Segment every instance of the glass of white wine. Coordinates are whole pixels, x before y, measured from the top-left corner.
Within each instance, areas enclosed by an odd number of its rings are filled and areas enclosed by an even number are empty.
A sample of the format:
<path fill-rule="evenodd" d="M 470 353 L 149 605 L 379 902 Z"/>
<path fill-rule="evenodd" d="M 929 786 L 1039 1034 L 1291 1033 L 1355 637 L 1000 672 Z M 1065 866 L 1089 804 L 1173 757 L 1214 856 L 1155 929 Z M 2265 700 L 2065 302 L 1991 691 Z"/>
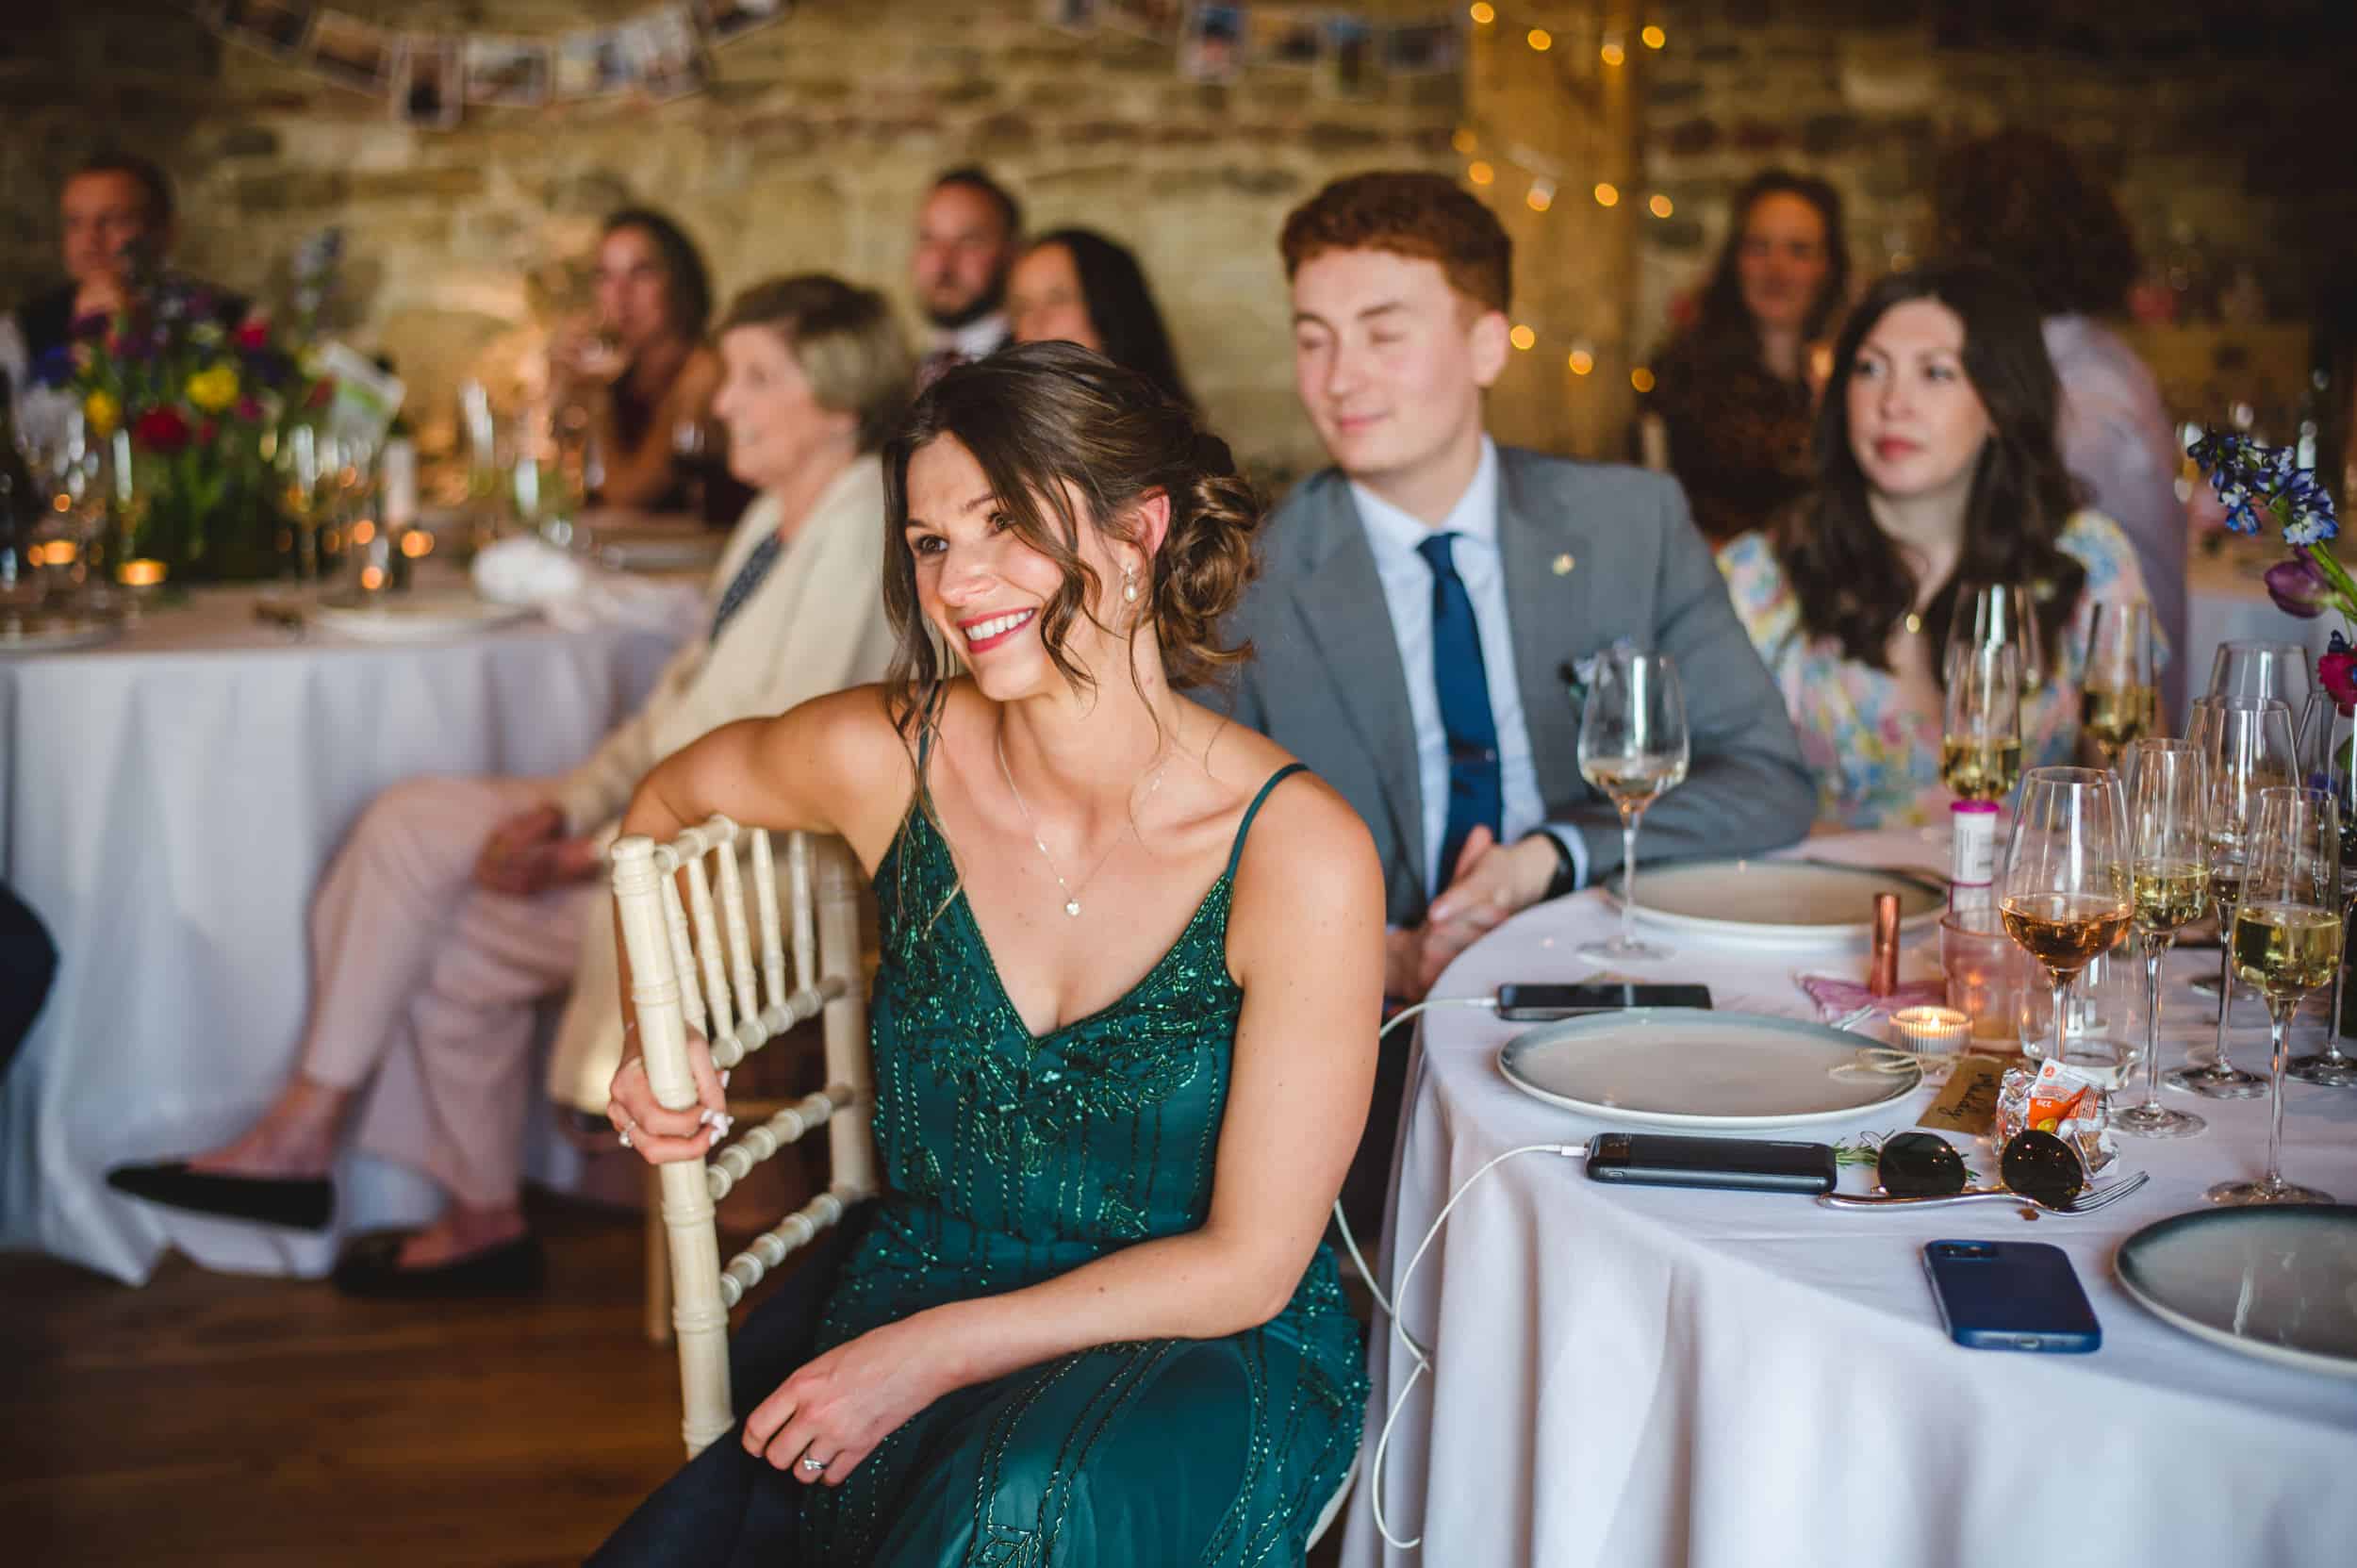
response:
<path fill-rule="evenodd" d="M 1962 801 L 2001 801 L 2012 792 L 2019 773 L 2021 751 L 2019 651 L 2009 642 L 1952 648 L 1946 669 L 1941 770 L 1942 783 Z"/>
<path fill-rule="evenodd" d="M 2022 780 L 1999 903 L 2000 917 L 2008 935 L 2044 967 L 2053 991 L 2052 1058 L 2064 1059 L 2071 983 L 2091 960 L 2112 948 L 2128 927 L 2133 915 L 2127 817 L 2118 776 L 2108 770 L 2043 767 L 2030 771 Z"/>
<path fill-rule="evenodd" d="M 1637 830 L 1648 804 L 1685 780 L 1689 767 L 1689 739 L 1675 662 L 1666 654 L 1613 651 L 1598 661 L 1598 673 L 1585 701 L 1577 747 L 1578 767 L 1585 781 L 1612 800 L 1620 813 L 1624 843 L 1621 933 L 1613 939 L 1586 944 L 1578 950 L 1583 957 L 1610 961 L 1647 960 L 1670 957 L 1669 949 L 1638 940 L 1634 933 Z"/>
<path fill-rule="evenodd" d="M 2233 1065 L 2229 1055 L 2229 1030 L 2233 975 L 2230 945 L 2223 940 L 2231 930 L 2248 862 L 2249 846 L 2259 796 L 2265 789 L 2292 785 L 2299 767 L 2290 711 L 2283 701 L 2262 697 L 2224 696 L 2203 698 L 2194 702 L 2188 738 L 2202 751 L 2210 794 L 2206 817 L 2210 892 L 2222 934 L 2218 1011 L 2212 1065 L 2174 1068 L 2163 1077 L 2167 1086 L 2215 1098 L 2250 1098 L 2267 1093 L 2266 1080 Z"/>
<path fill-rule="evenodd" d="M 1964 584 L 1958 587 L 1944 656 L 1953 658 L 1958 649 L 2010 644 L 2016 651 L 2021 696 L 2028 700 L 2044 686 L 2047 670 L 2042 634 L 2036 614 L 2035 597 L 2024 584 Z"/>
<path fill-rule="evenodd" d="M 276 462 L 281 508 L 294 533 L 297 592 L 306 600 L 317 598 L 321 575 L 320 535 L 321 526 L 335 505 L 339 488 L 333 452 L 319 431 L 305 423 L 290 428 L 280 442 Z"/>
<path fill-rule="evenodd" d="M 2342 884 L 2345 924 L 2357 916 L 2357 719 L 2342 712 L 2331 692 L 2319 686 L 2310 697 L 2301 722 L 2300 743 L 2303 781 L 2309 787 L 2330 790 L 2339 810 L 2342 834 Z M 2328 1087 L 2357 1087 L 2357 1059 L 2341 1050 L 2343 996 L 2348 969 L 2345 964 L 2334 974 L 2322 1051 L 2292 1058 L 2286 1068 L 2287 1077 Z"/>
<path fill-rule="evenodd" d="M 2331 1195 L 2287 1182 L 2282 1173 L 2283 1092 L 2289 1024 L 2306 994 L 2327 983 L 2340 961 L 2343 922 L 2338 810 L 2330 792 L 2300 788 L 2273 788 L 2263 791 L 2251 837 L 2249 867 L 2228 946 L 2236 973 L 2266 997 L 2272 1030 L 2271 1122 L 2266 1170 L 2258 1181 L 2224 1182 L 2210 1188 L 2205 1195 L 2212 1202 L 2230 1205 L 2333 1202 Z"/>
<path fill-rule="evenodd" d="M 2162 967 L 2177 931 L 2202 916 L 2209 908 L 2209 873 L 2206 819 L 2209 792 L 2206 767 L 2201 749 L 2189 740 L 2138 739 L 2126 749 L 2134 933 L 2141 944 L 2146 978 L 2145 1097 L 2141 1103 L 2117 1112 L 2111 1124 L 2123 1133 L 2160 1138 L 2184 1137 L 2201 1131 L 2206 1124 L 2201 1117 L 2160 1103 L 2158 1058 Z"/>
<path fill-rule="evenodd" d="M 2082 734 L 2095 745 L 2106 767 L 2117 767 L 2127 745 L 2157 729 L 2157 691 L 2151 610 L 2148 602 L 2136 601 L 2098 602 L 2093 608 L 2082 674 Z"/>

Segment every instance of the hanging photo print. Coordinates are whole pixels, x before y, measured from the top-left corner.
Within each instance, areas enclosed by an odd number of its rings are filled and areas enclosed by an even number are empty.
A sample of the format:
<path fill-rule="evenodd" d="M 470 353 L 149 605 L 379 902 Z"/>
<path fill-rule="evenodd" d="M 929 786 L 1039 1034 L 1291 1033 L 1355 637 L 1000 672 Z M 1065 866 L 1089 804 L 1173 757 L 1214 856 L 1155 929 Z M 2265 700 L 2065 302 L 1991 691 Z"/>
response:
<path fill-rule="evenodd" d="M 298 58 L 316 8 L 308 3 L 295 3 L 291 0 L 226 0 L 221 10 L 220 29 L 226 35 L 269 55 L 289 61 Z"/>
<path fill-rule="evenodd" d="M 716 42 L 724 42 L 784 17 L 790 8 L 787 0 L 698 0 L 698 11 L 706 36 Z"/>
<path fill-rule="evenodd" d="M 396 51 L 394 37 L 371 24 L 333 8 L 321 12 L 310 35 L 308 58 L 314 69 L 333 82 L 380 98 L 391 91 Z"/>
<path fill-rule="evenodd" d="M 546 43 L 519 38 L 470 37 L 464 42 L 465 101 L 470 105 L 501 107 L 535 107 L 547 100 L 550 52 Z"/>
<path fill-rule="evenodd" d="M 638 79 L 644 93 L 659 102 L 695 92 L 704 85 L 705 74 L 698 37 L 685 5 L 673 5 L 649 14 L 626 29 Z"/>
<path fill-rule="evenodd" d="M 554 48 L 552 67 L 552 97 L 563 102 L 612 96 L 629 91 L 636 81 L 632 51 L 624 27 L 603 27 L 574 32 L 560 39 Z"/>
<path fill-rule="evenodd" d="M 1252 65 L 1307 70 L 1315 68 L 1321 54 L 1323 12 L 1278 10 L 1258 6 L 1246 12 L 1247 55 Z"/>
<path fill-rule="evenodd" d="M 459 44 L 455 39 L 413 34 L 404 41 L 396 69 L 393 105 L 396 119 L 426 128 L 446 129 L 458 124 L 463 98 Z"/>
<path fill-rule="evenodd" d="M 1180 74 L 1191 79 L 1207 82 L 1228 82 L 1240 74 L 1244 59 L 1244 11 L 1240 6 L 1195 0 L 1189 7 L 1182 28 L 1178 57 Z"/>

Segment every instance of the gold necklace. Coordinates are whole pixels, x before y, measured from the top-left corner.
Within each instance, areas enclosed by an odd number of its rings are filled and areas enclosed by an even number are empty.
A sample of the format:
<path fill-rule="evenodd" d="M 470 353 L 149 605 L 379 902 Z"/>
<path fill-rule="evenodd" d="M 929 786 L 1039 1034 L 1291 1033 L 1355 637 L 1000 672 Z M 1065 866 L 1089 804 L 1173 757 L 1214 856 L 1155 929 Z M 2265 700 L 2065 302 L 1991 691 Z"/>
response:
<path fill-rule="evenodd" d="M 1066 899 L 1062 907 L 1067 916 L 1077 919 L 1082 912 L 1079 893 L 1099 872 L 1122 841 L 1119 835 L 1075 888 L 1063 876 L 1044 841 L 1036 820 L 1014 782 L 1003 749 L 1003 722 L 995 735 L 995 751 L 1002 777 L 1032 834 L 1034 845 Z M 1155 770 L 1146 799 L 1149 803 L 1159 790 L 1171 758 L 1166 757 Z M 1135 835 L 1135 811 L 1132 807 L 1128 834 Z"/>

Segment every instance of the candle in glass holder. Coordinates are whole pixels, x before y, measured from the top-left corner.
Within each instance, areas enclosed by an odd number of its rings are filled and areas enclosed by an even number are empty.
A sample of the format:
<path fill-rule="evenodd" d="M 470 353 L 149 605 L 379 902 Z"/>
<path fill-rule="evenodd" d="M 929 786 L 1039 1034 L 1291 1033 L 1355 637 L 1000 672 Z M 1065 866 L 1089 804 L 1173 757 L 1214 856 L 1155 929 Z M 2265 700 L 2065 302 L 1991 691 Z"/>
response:
<path fill-rule="evenodd" d="M 1962 1048 L 1967 1039 L 1970 1020 L 1964 1012 L 1946 1006 L 1921 1005 L 1901 1009 L 1890 1016 L 1897 1038 L 1894 1043 L 1920 1053 L 1953 1052 Z"/>
<path fill-rule="evenodd" d="M 161 586 L 166 580 L 167 569 L 163 561 L 152 558 L 133 558 L 122 562 L 116 572 L 118 583 L 128 588 L 154 588 Z"/>
<path fill-rule="evenodd" d="M 2027 978 L 2026 957 L 2003 931 L 1995 908 L 1951 911 L 1940 922 L 1940 955 L 1949 1009 L 1963 1015 L 1968 1024 L 1963 1048 L 1992 1054 L 2018 1055 L 2020 1049 L 2016 1013 Z"/>

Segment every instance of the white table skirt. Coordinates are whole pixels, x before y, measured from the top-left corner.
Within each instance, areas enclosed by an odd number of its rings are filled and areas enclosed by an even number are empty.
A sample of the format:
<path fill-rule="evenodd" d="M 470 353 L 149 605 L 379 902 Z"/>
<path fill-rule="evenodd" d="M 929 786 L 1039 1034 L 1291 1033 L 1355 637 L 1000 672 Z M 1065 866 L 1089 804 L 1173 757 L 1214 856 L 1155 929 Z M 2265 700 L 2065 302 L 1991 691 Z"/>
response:
<path fill-rule="evenodd" d="M 2267 1107 L 2172 1098 L 2210 1118 L 2205 1135 L 2177 1142 L 2122 1139 L 2125 1167 L 2153 1173 L 2143 1192 L 2095 1215 L 2025 1222 L 2002 1205 L 1884 1215 L 1828 1212 L 1801 1197 L 1595 1184 L 1575 1161 L 1542 1152 L 1507 1160 L 1459 1203 L 1409 1287 L 1405 1321 L 1434 1348 L 1435 1372 L 1412 1390 L 1391 1439 L 1384 1502 L 1393 1535 L 1425 1537 L 1421 1554 L 1385 1547 L 1371 1517 L 1366 1470 L 1351 1504 L 1343 1561 L 1370 1564 L 1743 1565 L 1870 1560 L 1897 1568 L 2003 1560 L 2107 1564 L 2348 1563 L 2357 1530 L 2357 1381 L 2303 1375 L 2223 1351 L 2168 1328 L 2133 1304 L 2111 1270 L 2118 1242 L 2155 1219 L 2197 1208 L 2209 1182 L 2260 1170 Z M 1385 1274 L 1394 1275 L 1449 1196 L 1491 1158 L 1524 1144 L 1582 1142 L 1606 1125 L 1523 1096 L 1497 1072 L 1496 1049 L 1522 1027 L 1461 1008 L 1426 1015 L 1393 1196 Z M 2087 1358 L 1966 1350 L 1944 1337 L 1920 1259 L 1922 1243 L 1936 1236 L 2039 1240 L 2069 1252 L 2104 1330 L 2103 1348 Z M 1440 997 L 1489 995 L 1500 982 L 1574 979 L 1591 967 L 1571 950 L 1618 919 L 1599 893 L 1529 910 L 1466 952 L 1433 990 Z M 1669 937 L 1679 957 L 1622 969 L 1647 979 L 1708 981 L 1719 1007 L 1811 1016 L 1793 971 L 1863 972 L 1863 953 L 1739 954 Z M 2296 1178 L 2357 1200 L 2357 1093 L 2294 1084 L 2287 1099 L 2287 1167 Z M 1937 847 L 1907 832 L 1810 841 L 1811 856 L 1928 864 Z M 2217 963 L 2215 950 L 2183 955 L 2164 1000 L 2165 1048 L 2209 1033 L 2186 978 Z M 1379 1317 L 1363 1463 L 1412 1364 Z M 1802 1135 L 1821 1138 L 1911 1126 L 1931 1096 L 1926 1089 L 1887 1113 Z M 2243 1054 L 2261 1060 L 2264 1033 L 2242 1028 Z M 1868 1186 L 1868 1173 L 1844 1167 L 1843 1186 Z M 1936 961 L 1919 948 L 1910 976 Z"/>
<path fill-rule="evenodd" d="M 148 616 L 120 641 L 91 651 L 0 656 L 0 875 L 46 922 L 61 954 L 55 988 L 0 1091 L 0 1246 L 41 1248 L 135 1283 L 171 1245 L 212 1267 L 318 1275 L 331 1264 L 337 1238 L 184 1216 L 118 1196 L 102 1184 L 108 1165 L 197 1148 L 241 1129 L 289 1076 L 307 1003 L 307 905 L 328 860 L 364 806 L 384 787 L 417 773 L 551 775 L 571 767 L 648 692 L 674 639 L 639 630 L 556 631 L 535 619 L 436 644 L 382 645 L 317 635 L 299 644 L 254 619 L 255 589 L 218 588 Z M 421 1220 L 436 1201 L 422 1177 L 353 1155 L 339 1168 L 339 1226 L 355 1229 Z M 542 1169 L 570 1152 L 549 1139 L 535 1158 Z M 434 586 L 455 587 L 455 572 L 434 574 Z"/>

